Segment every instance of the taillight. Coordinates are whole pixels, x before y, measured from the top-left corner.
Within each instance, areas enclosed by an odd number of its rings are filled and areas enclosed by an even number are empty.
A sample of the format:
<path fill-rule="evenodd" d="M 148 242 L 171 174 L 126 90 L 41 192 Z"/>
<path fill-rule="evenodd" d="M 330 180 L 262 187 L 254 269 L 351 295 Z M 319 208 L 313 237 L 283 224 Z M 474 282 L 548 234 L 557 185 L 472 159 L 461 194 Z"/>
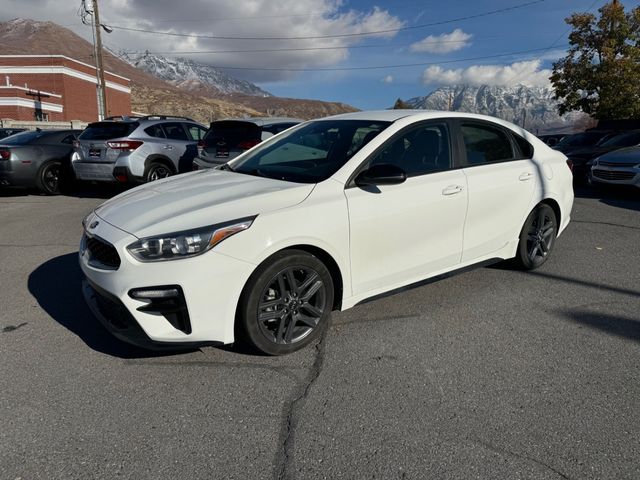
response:
<path fill-rule="evenodd" d="M 239 149 L 247 150 L 253 147 L 261 142 L 262 141 L 258 139 L 255 139 L 251 140 L 247 140 L 242 142 L 238 144 Z"/>
<path fill-rule="evenodd" d="M 197 144 L 197 148 L 198 156 L 202 156 L 205 147 L 205 143 L 204 140 L 200 140 Z"/>
<path fill-rule="evenodd" d="M 5 160 L 9 160 L 11 155 L 11 154 L 10 150 L 6 149 L 0 149 L 0 159 Z"/>
<path fill-rule="evenodd" d="M 116 150 L 134 151 L 145 142 L 139 141 L 128 140 L 126 141 L 110 141 L 105 144 L 110 148 Z"/>
<path fill-rule="evenodd" d="M 571 159 L 567 159 L 567 161 L 566 162 L 570 170 L 573 172 L 573 161 Z"/>

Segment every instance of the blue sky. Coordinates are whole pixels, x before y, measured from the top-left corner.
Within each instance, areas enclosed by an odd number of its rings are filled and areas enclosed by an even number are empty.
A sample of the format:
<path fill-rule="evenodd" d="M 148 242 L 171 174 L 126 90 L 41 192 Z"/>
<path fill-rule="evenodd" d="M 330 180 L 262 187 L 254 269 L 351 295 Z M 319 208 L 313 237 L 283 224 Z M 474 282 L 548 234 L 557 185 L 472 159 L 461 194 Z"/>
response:
<path fill-rule="evenodd" d="M 547 84 L 552 61 L 563 55 L 567 43 L 565 18 L 574 12 L 597 11 L 605 0 L 494 0 L 480 1 L 458 0 L 380 0 L 372 2 L 360 0 L 125 0 L 100 0 L 101 20 L 114 30 L 103 39 L 111 49 L 182 56 L 221 67 L 235 67 L 227 73 L 254 82 L 278 96 L 316 99 L 344 102 L 362 109 L 388 108 L 398 99 L 424 95 L 441 85 L 457 83 L 507 85 L 521 83 L 532 85 Z M 56 21 L 91 41 L 91 29 L 81 23 L 77 13 L 81 0 L 4 0 L 0 21 L 17 17 Z M 535 1 L 535 4 L 503 12 L 421 28 L 414 27 L 505 9 Z M 386 66 L 399 64 L 423 64 L 410 67 L 345 70 L 340 69 Z M 295 72 L 290 69 L 337 69 L 332 71 Z M 539 49 L 543 51 L 488 58 L 498 55 Z M 637 6 L 640 1 L 623 1 L 627 9 Z M 383 32 L 375 35 L 360 35 L 372 31 Z"/>

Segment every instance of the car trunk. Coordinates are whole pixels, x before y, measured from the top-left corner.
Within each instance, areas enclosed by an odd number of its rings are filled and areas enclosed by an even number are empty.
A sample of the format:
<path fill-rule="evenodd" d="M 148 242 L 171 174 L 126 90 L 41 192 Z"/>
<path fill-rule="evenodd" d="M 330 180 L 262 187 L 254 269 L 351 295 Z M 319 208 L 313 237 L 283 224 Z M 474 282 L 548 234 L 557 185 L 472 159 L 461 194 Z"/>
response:
<path fill-rule="evenodd" d="M 202 155 L 212 161 L 226 161 L 231 159 L 260 142 L 261 134 L 261 128 L 252 122 L 244 121 L 234 121 L 228 120 L 222 121 L 212 122 L 203 142 Z"/>
<path fill-rule="evenodd" d="M 108 121 L 89 124 L 79 137 L 77 150 L 82 161 L 87 162 L 100 162 L 111 163 L 115 162 L 120 152 L 119 151 L 108 148 L 107 141 L 127 137 L 139 126 L 139 122 L 131 122 L 125 123 Z"/>

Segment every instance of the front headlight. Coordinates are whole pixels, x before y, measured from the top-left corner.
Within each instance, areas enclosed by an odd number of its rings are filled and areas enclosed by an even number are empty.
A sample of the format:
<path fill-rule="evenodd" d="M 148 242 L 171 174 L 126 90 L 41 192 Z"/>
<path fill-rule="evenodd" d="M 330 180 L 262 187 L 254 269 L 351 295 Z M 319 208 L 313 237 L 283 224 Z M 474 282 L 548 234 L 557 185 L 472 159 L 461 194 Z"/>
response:
<path fill-rule="evenodd" d="M 172 233 L 164 235 L 143 238 L 128 246 L 127 250 L 138 260 L 144 262 L 162 261 L 197 256 L 209 250 L 227 238 L 250 227 L 256 217 L 253 216 L 198 229 Z"/>

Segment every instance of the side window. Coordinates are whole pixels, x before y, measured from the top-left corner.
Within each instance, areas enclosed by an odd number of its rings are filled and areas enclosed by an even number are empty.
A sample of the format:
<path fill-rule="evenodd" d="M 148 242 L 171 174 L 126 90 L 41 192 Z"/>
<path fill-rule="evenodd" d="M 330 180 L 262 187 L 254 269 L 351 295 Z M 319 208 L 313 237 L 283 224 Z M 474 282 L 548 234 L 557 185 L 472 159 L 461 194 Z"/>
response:
<path fill-rule="evenodd" d="M 149 136 L 157 138 L 166 138 L 166 137 L 162 128 L 160 124 L 155 124 L 148 127 L 144 130 Z"/>
<path fill-rule="evenodd" d="M 75 139 L 76 139 L 75 135 L 71 134 L 71 135 L 64 136 L 60 142 L 64 144 L 72 144 Z"/>
<path fill-rule="evenodd" d="M 189 139 L 183 126 L 179 123 L 166 123 L 162 125 L 163 129 L 167 138 L 175 140 L 188 141 Z"/>
<path fill-rule="evenodd" d="M 424 125 L 410 130 L 393 140 L 376 153 L 370 161 L 370 165 L 383 163 L 397 165 L 405 171 L 408 177 L 416 176 L 451 169 L 451 159 L 448 128 L 445 123 Z"/>
<path fill-rule="evenodd" d="M 529 159 L 533 157 L 534 150 L 532 145 L 526 140 L 518 134 L 513 133 L 513 137 L 520 151 L 519 158 L 525 159 Z M 557 141 L 554 143 L 549 142 L 549 145 L 556 145 Z"/>
<path fill-rule="evenodd" d="M 514 155 L 512 144 L 507 134 L 502 129 L 488 125 L 478 124 L 462 124 L 461 129 L 466 151 L 467 163 L 471 165 L 476 165 L 513 159 Z"/>
<path fill-rule="evenodd" d="M 191 124 L 185 124 L 186 127 L 192 140 L 197 141 L 202 140 L 204 137 L 206 133 L 206 129 L 203 128 L 197 125 Z"/>

